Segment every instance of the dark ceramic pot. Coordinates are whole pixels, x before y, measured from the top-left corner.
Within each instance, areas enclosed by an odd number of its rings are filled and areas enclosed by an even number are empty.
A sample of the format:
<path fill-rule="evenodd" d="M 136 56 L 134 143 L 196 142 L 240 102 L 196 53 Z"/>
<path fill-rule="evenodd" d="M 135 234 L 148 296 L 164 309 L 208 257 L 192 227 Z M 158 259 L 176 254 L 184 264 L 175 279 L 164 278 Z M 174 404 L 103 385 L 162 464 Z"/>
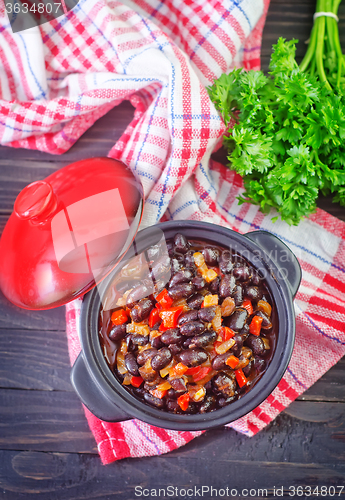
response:
<path fill-rule="evenodd" d="M 256 384 L 239 399 L 223 408 L 210 413 L 191 415 L 181 415 L 168 413 L 150 406 L 131 395 L 114 376 L 107 364 L 102 352 L 98 334 L 99 315 L 102 302 L 100 295 L 107 290 L 121 264 L 96 288 L 85 295 L 82 306 L 81 317 L 81 339 L 82 350 L 72 369 L 71 377 L 72 383 L 81 400 L 92 413 L 103 420 L 113 422 L 136 418 L 156 426 L 174 430 L 200 430 L 214 428 L 231 422 L 247 414 L 260 404 L 275 388 L 284 374 L 292 354 L 295 335 L 295 321 L 293 301 L 301 280 L 301 269 L 295 256 L 282 241 L 266 231 L 257 231 L 241 235 L 231 230 L 209 223 L 190 221 L 171 221 L 153 226 L 162 230 L 167 240 L 172 239 L 177 232 L 184 234 L 188 239 L 200 240 L 230 248 L 242 256 L 265 277 L 267 287 L 274 301 L 278 323 L 278 334 L 274 353 L 266 370 Z M 144 249 L 152 244 L 152 228 L 147 228 L 137 234 L 136 244 Z"/>

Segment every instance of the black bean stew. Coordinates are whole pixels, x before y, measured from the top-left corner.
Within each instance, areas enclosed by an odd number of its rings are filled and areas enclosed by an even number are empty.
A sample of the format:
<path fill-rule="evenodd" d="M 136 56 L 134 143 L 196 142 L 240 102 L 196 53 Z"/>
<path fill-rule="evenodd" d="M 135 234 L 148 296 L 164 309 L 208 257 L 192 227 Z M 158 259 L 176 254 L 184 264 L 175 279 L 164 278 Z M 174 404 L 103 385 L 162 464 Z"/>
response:
<path fill-rule="evenodd" d="M 277 329 L 273 302 L 263 279 L 245 259 L 223 248 L 198 241 L 188 241 L 182 234 L 176 234 L 173 241 L 168 242 L 168 255 L 163 253 L 157 244 L 145 252 L 150 271 L 148 278 L 136 276 L 135 267 L 125 269 L 116 284 L 116 291 L 119 296 L 115 309 L 100 312 L 100 339 L 104 354 L 111 369 L 118 380 L 135 396 L 148 404 L 171 413 L 190 414 L 210 412 L 225 406 L 239 398 L 253 386 L 261 376 L 273 354 Z M 149 291 L 152 280 L 155 284 L 155 292 Z M 166 284 L 162 279 L 164 273 L 170 278 Z"/>

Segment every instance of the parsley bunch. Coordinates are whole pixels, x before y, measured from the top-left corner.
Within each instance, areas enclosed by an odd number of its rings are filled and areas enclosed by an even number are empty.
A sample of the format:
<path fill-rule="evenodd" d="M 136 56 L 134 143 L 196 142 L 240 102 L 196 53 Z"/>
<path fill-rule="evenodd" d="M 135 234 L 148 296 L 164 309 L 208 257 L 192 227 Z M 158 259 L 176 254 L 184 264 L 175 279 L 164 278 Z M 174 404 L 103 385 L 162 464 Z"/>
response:
<path fill-rule="evenodd" d="M 320 53 L 311 48 L 314 40 L 312 33 L 308 51 L 300 68 L 295 59 L 296 40 L 287 41 L 281 37 L 273 48 L 268 77 L 261 71 L 244 71 L 237 68 L 227 75 L 223 74 L 208 90 L 211 98 L 220 112 L 227 127 L 235 123 L 223 142 L 227 150 L 231 168 L 244 177 L 245 194 L 239 198 L 240 203 L 249 202 L 259 205 L 262 212 L 268 213 L 272 207 L 277 209 L 282 219 L 288 223 L 297 225 L 303 216 L 307 216 L 316 210 L 316 201 L 320 191 L 324 194 L 335 193 L 334 200 L 345 206 L 345 96 L 340 89 L 343 84 L 342 63 L 333 66 L 326 81 L 320 75 Z M 325 18 L 317 18 L 313 30 L 320 21 L 325 22 Z M 311 64 L 313 71 L 307 69 Z M 332 83 L 337 89 L 332 90 Z"/>

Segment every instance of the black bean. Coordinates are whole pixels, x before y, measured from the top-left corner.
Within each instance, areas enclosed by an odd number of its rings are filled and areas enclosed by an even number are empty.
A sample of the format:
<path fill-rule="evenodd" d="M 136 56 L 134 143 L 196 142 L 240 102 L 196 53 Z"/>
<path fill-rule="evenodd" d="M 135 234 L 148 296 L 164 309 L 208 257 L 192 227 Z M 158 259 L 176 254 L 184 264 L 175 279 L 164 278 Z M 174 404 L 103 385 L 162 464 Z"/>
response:
<path fill-rule="evenodd" d="M 152 347 L 156 349 L 162 348 L 163 344 L 161 340 L 161 336 L 159 336 L 152 338 L 150 341 Z"/>
<path fill-rule="evenodd" d="M 187 300 L 187 305 L 192 309 L 200 309 L 202 302 L 203 304 L 204 296 L 200 294 L 195 294 Z"/>
<path fill-rule="evenodd" d="M 134 376 L 138 376 L 139 374 L 138 368 L 139 368 L 135 357 L 134 354 L 130 353 L 126 353 L 125 358 L 125 365 L 129 373 Z"/>
<path fill-rule="evenodd" d="M 171 412 L 175 413 L 180 410 L 180 408 L 176 400 L 172 399 L 168 399 L 166 402 L 166 407 L 169 412 Z"/>
<path fill-rule="evenodd" d="M 217 371 L 227 369 L 229 369 L 229 367 L 230 366 L 226 365 L 226 361 L 230 355 L 230 353 L 229 352 L 225 352 L 225 353 L 218 355 L 212 360 L 212 368 Z"/>
<path fill-rule="evenodd" d="M 220 408 L 224 407 L 230 403 L 235 400 L 235 396 L 228 397 L 220 396 L 217 399 L 217 404 Z"/>
<path fill-rule="evenodd" d="M 192 271 L 190 269 L 186 268 L 186 269 L 181 270 L 174 274 L 169 283 L 169 288 L 173 288 L 174 286 L 179 284 L 182 283 L 190 282 L 194 275 Z"/>
<path fill-rule="evenodd" d="M 165 344 L 176 344 L 183 340 L 183 336 L 180 332 L 178 328 L 171 328 L 164 332 L 161 336 L 161 341 Z"/>
<path fill-rule="evenodd" d="M 259 286 L 261 281 L 261 279 L 259 275 L 259 274 L 254 271 L 252 274 L 251 281 L 250 279 L 251 284 L 255 286 Z"/>
<path fill-rule="evenodd" d="M 145 393 L 145 389 L 141 386 L 142 387 L 134 388 L 133 389 L 134 392 L 137 397 L 143 398 Z"/>
<path fill-rule="evenodd" d="M 198 336 L 192 337 L 192 341 L 190 345 L 189 344 L 189 348 L 200 347 L 205 347 L 210 343 L 215 341 L 217 337 L 217 333 L 213 330 L 209 330 L 205 332 Z"/>
<path fill-rule="evenodd" d="M 152 265 L 150 276 L 154 281 L 157 281 L 160 277 L 164 276 L 165 277 L 169 276 L 170 278 L 170 260 L 169 256 L 166 254 L 162 256 Z"/>
<path fill-rule="evenodd" d="M 202 290 L 206 285 L 206 283 L 205 279 L 200 276 L 198 276 L 192 279 L 192 283 L 195 287 L 195 290 L 198 291 Z"/>
<path fill-rule="evenodd" d="M 216 306 L 209 306 L 211 307 L 206 307 L 199 310 L 198 312 L 198 316 L 201 321 L 208 322 L 208 323 L 212 321 L 215 316 L 216 312 Z"/>
<path fill-rule="evenodd" d="M 235 343 L 231 349 L 232 353 L 236 356 L 240 356 L 242 347 L 243 347 L 244 339 L 242 335 L 240 334 L 236 334 L 233 338 L 233 339 L 235 342 Z"/>
<path fill-rule="evenodd" d="M 185 236 L 179 233 L 177 233 L 174 238 L 175 251 L 176 251 L 183 254 L 187 253 L 189 246 L 188 242 Z"/>
<path fill-rule="evenodd" d="M 156 260 L 159 256 L 161 252 L 161 249 L 159 245 L 152 245 L 151 247 L 146 250 L 147 257 L 148 261 Z"/>
<path fill-rule="evenodd" d="M 245 295 L 248 299 L 257 301 L 261 299 L 262 295 L 262 290 L 256 286 L 247 286 L 245 289 Z"/>
<path fill-rule="evenodd" d="M 172 399 L 176 399 L 180 396 L 179 395 L 173 388 L 169 388 L 171 389 L 168 389 L 166 394 L 167 398 Z"/>
<path fill-rule="evenodd" d="M 216 400 L 217 399 L 213 396 L 206 396 L 206 397 L 200 406 L 199 411 L 202 414 L 207 412 L 210 411 L 215 408 Z"/>
<path fill-rule="evenodd" d="M 156 371 L 158 371 L 164 368 L 169 364 L 172 359 L 172 355 L 170 349 L 169 351 L 168 347 L 164 347 L 160 349 L 159 349 L 158 353 L 151 359 L 151 364 L 152 368 Z"/>
<path fill-rule="evenodd" d="M 175 257 L 171 259 L 171 273 L 173 274 L 177 272 L 181 269 L 182 266 L 178 260 Z"/>
<path fill-rule="evenodd" d="M 180 326 L 180 330 L 181 334 L 189 337 L 197 335 L 201 333 L 205 330 L 205 326 L 203 322 L 201 321 L 191 321 Z"/>
<path fill-rule="evenodd" d="M 186 392 L 187 390 L 187 388 L 185 380 L 182 378 L 178 378 L 174 379 L 169 379 L 169 381 L 173 389 L 177 392 Z"/>
<path fill-rule="evenodd" d="M 214 377 L 213 382 L 215 388 L 222 393 L 222 394 L 227 397 L 231 397 L 235 395 L 236 384 L 235 379 L 223 373 L 220 373 L 220 374 Z"/>
<path fill-rule="evenodd" d="M 233 270 L 233 274 L 235 278 L 242 282 L 247 281 L 248 281 L 251 276 L 250 270 L 248 266 L 244 265 L 239 267 L 238 267 Z"/>
<path fill-rule="evenodd" d="M 185 265 L 185 256 L 183 254 L 179 253 L 174 253 L 173 256 L 179 263 L 181 267 L 184 267 Z"/>
<path fill-rule="evenodd" d="M 122 325 L 117 325 L 113 326 L 113 327 L 109 333 L 109 339 L 113 341 L 117 341 L 120 340 L 125 337 L 126 333 L 126 324 L 120 324 Z"/>
<path fill-rule="evenodd" d="M 139 302 L 135 304 L 133 308 L 131 309 L 130 314 L 131 317 L 134 322 L 139 323 L 141 322 L 148 317 L 150 313 L 154 306 L 152 301 L 148 298 L 144 298 L 139 301 Z"/>
<path fill-rule="evenodd" d="M 172 241 L 168 241 L 167 240 L 166 245 L 169 255 L 172 255 L 173 251 L 174 245 Z"/>
<path fill-rule="evenodd" d="M 186 339 L 182 344 L 182 345 L 184 349 L 188 349 L 190 344 L 191 344 L 192 340 L 193 337 L 190 337 Z"/>
<path fill-rule="evenodd" d="M 193 269 L 197 268 L 196 267 L 193 255 L 194 253 L 194 251 L 192 250 L 188 250 L 188 251 L 185 255 L 185 265 Z"/>
<path fill-rule="evenodd" d="M 265 353 L 265 349 L 263 341 L 261 337 L 253 335 L 249 335 L 247 339 L 245 341 L 245 345 L 252 349 L 252 350 L 255 355 L 262 355 Z"/>
<path fill-rule="evenodd" d="M 178 359 L 184 364 L 189 367 L 193 367 L 198 366 L 204 362 L 208 359 L 208 356 L 206 352 L 200 349 L 188 349 L 178 354 Z"/>
<path fill-rule="evenodd" d="M 235 290 L 236 282 L 234 276 L 230 275 L 225 275 L 221 280 L 219 287 L 219 293 L 220 297 L 224 298 L 232 295 Z"/>
<path fill-rule="evenodd" d="M 125 339 L 126 345 L 127 345 L 127 349 L 128 351 L 131 350 L 132 346 L 132 338 L 133 334 L 129 334 Z"/>
<path fill-rule="evenodd" d="M 223 274 L 228 274 L 232 271 L 233 267 L 232 256 L 230 251 L 226 250 L 224 250 L 221 254 L 219 260 L 219 265 L 220 269 Z"/>
<path fill-rule="evenodd" d="M 183 324 L 188 322 L 197 320 L 198 318 L 198 311 L 196 310 L 190 310 L 192 311 L 187 311 L 183 313 L 179 316 L 178 325 L 179 326 L 183 325 Z"/>
<path fill-rule="evenodd" d="M 257 372 L 257 373 L 261 373 L 265 368 L 266 366 L 266 362 L 264 359 L 256 357 L 254 361 L 254 367 Z"/>
<path fill-rule="evenodd" d="M 181 344 L 169 344 L 168 346 L 173 356 L 177 354 L 183 350 L 183 348 Z"/>
<path fill-rule="evenodd" d="M 233 296 L 235 303 L 235 304 L 237 307 L 241 305 L 243 301 L 243 289 L 241 285 L 237 285 L 235 288 L 235 290 Z"/>
<path fill-rule="evenodd" d="M 205 247 L 202 251 L 206 264 L 210 266 L 215 266 L 218 264 L 219 258 L 220 253 L 218 249 L 211 247 Z"/>
<path fill-rule="evenodd" d="M 148 359 L 152 359 L 157 353 L 157 349 L 151 348 L 147 349 L 146 349 L 140 352 L 137 357 L 137 363 L 142 366 L 143 365 L 145 364 Z"/>
<path fill-rule="evenodd" d="M 170 288 L 169 287 L 169 292 L 168 292 L 171 298 L 175 300 L 181 298 L 186 298 L 193 294 L 195 289 L 194 285 L 191 283 L 182 283 Z"/>
<path fill-rule="evenodd" d="M 190 402 L 186 411 L 182 413 L 194 414 L 198 413 L 199 405 L 196 404 L 192 402 Z"/>
<path fill-rule="evenodd" d="M 149 340 L 148 336 L 146 336 L 138 334 L 134 334 L 133 336 L 132 334 L 131 340 L 134 345 L 142 346 L 146 345 L 149 341 Z"/>
<path fill-rule="evenodd" d="M 263 320 L 261 326 L 264 329 L 270 329 L 272 326 L 272 324 L 269 318 L 264 312 L 260 311 L 256 312 L 255 311 L 255 315 L 263 318 Z"/>
<path fill-rule="evenodd" d="M 164 408 L 165 404 L 164 399 L 160 399 L 153 396 L 149 393 L 147 391 L 144 395 L 144 398 L 146 402 L 155 407 L 160 409 Z"/>
<path fill-rule="evenodd" d="M 244 375 L 248 378 L 252 370 L 253 366 L 254 363 L 252 359 L 251 359 L 248 364 L 248 365 L 243 368 Z"/>
<path fill-rule="evenodd" d="M 205 389 L 207 394 L 211 394 L 213 391 L 212 379 L 208 381 L 204 386 Z"/>
<path fill-rule="evenodd" d="M 245 323 L 242 329 L 241 329 L 239 333 L 243 336 L 242 337 L 246 338 L 249 334 L 249 324 L 247 323 Z"/>
<path fill-rule="evenodd" d="M 218 294 L 220 282 L 221 282 L 221 278 L 222 277 L 218 276 L 210 282 L 208 287 L 209 291 L 213 294 Z"/>
<path fill-rule="evenodd" d="M 145 284 L 141 284 L 132 290 L 128 295 L 126 301 L 126 305 L 130 308 L 134 307 L 135 303 L 139 301 L 140 299 L 144 298 L 150 294 L 151 290 Z"/>
<path fill-rule="evenodd" d="M 235 331 L 238 331 L 242 329 L 245 323 L 248 316 L 248 312 L 246 309 L 242 308 L 237 308 L 228 319 L 227 322 L 227 326 L 231 329 Z"/>

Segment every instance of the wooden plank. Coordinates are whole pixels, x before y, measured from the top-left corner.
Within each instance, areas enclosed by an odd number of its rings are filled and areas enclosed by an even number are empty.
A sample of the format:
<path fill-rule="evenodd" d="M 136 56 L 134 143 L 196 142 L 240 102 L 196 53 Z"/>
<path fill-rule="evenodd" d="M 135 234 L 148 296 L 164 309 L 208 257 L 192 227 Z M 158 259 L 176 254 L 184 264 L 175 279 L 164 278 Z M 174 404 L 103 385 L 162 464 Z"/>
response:
<path fill-rule="evenodd" d="M 252 490 L 250 497 L 259 500 L 263 498 L 276 498 L 277 487 L 283 492 L 283 497 L 289 499 L 294 487 L 334 486 L 341 495 L 335 498 L 344 498 L 343 486 L 345 475 L 345 464 L 322 464 L 274 463 L 264 459 L 255 462 L 238 460 L 233 455 L 224 460 L 216 456 L 196 459 L 178 456 L 173 453 L 164 456 L 141 459 L 127 459 L 102 467 L 98 456 L 52 453 L 0 451 L 0 487 L 6 500 L 17 500 L 25 494 L 25 500 L 33 498 L 37 500 L 90 500 L 94 499 L 121 500 L 135 500 L 140 492 L 148 498 L 219 498 L 214 489 L 228 489 L 228 493 L 224 498 L 243 498 L 250 495 L 248 490 Z"/>
<path fill-rule="evenodd" d="M 27 185 L 32 182 L 43 179 L 69 163 L 65 160 L 60 163 L 45 161 L 36 161 L 36 162 L 18 159 L 14 164 L 12 157 L 6 159 L 0 159 L 0 213 L 5 214 L 9 216 L 12 212 L 15 200 L 20 191 Z"/>
<path fill-rule="evenodd" d="M 0 335 L 0 388 L 6 388 L 46 390 L 49 391 L 55 390 L 74 391 L 70 382 L 70 365 L 67 347 L 67 340 L 65 331 L 58 331 L 48 332 L 40 330 L 14 330 L 2 331 Z"/>
<path fill-rule="evenodd" d="M 223 461 L 235 456 L 239 460 L 261 460 L 263 456 L 267 456 L 271 462 L 291 461 L 296 462 L 336 463 L 345 459 L 344 441 L 345 437 L 345 404 L 298 401 L 290 405 L 290 414 L 283 413 L 271 424 L 256 436 L 250 439 L 230 429 L 225 428 L 209 431 L 203 436 L 194 441 L 183 453 L 191 457 L 203 457 L 216 456 Z M 35 391 L 0 389 L 0 449 L 65 452 L 92 453 L 96 452 L 95 443 L 87 425 L 80 401 L 75 393 L 55 391 Z M 318 420 L 313 416 L 319 415 Z M 302 446 L 295 446 L 299 442 Z"/>
<path fill-rule="evenodd" d="M 65 308 L 63 307 L 42 311 L 32 311 L 19 308 L 10 303 L 4 296 L 0 290 L 0 329 L 6 329 L 7 331 L 13 329 L 27 329 L 54 330 L 65 331 L 66 326 L 65 321 Z"/>
<path fill-rule="evenodd" d="M 28 150 L 21 148 L 17 149 L 4 146 L 0 147 L 0 159 L 10 159 L 17 164 L 18 160 L 31 160 L 43 162 L 51 161 L 55 164 L 63 163 L 67 164 L 74 161 L 94 156 L 106 156 L 110 150 L 121 136 L 133 117 L 134 109 L 129 101 L 124 101 L 114 108 L 101 118 L 91 127 L 82 136 L 71 148 L 71 149 L 62 155 L 53 155 L 33 150 Z"/>
<path fill-rule="evenodd" d="M 41 451 L 86 452 L 96 453 L 96 447 L 94 439 L 89 429 L 80 400 L 74 392 L 13 390 L 9 389 L 0 389 L 0 449 L 35 450 Z"/>

